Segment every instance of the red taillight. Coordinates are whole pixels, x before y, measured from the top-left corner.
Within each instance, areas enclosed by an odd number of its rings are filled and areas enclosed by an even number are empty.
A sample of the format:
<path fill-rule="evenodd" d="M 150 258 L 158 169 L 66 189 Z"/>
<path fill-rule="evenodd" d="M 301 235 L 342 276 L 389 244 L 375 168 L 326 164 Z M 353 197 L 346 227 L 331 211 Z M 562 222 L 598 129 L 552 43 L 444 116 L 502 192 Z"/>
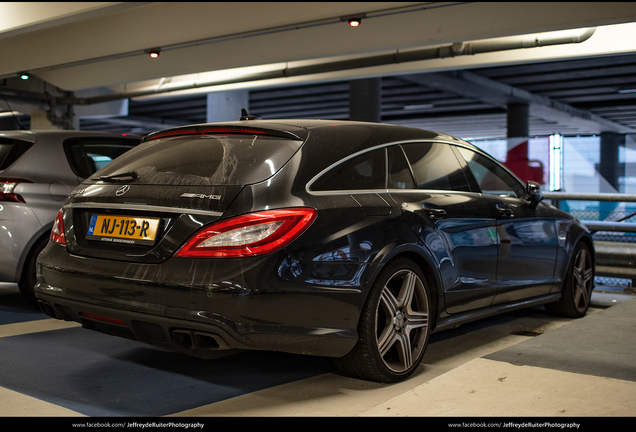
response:
<path fill-rule="evenodd" d="M 295 239 L 310 226 L 317 214 L 316 210 L 309 208 L 286 209 L 257 212 L 232 218 L 215 223 L 199 231 L 182 246 L 175 256 L 179 257 L 202 258 L 224 258 L 252 256 L 267 254 L 281 249 Z"/>
<path fill-rule="evenodd" d="M 16 186 L 21 183 L 32 183 L 32 181 L 27 179 L 17 178 L 0 178 L 0 202 L 16 202 L 25 203 L 24 199 L 21 195 L 14 193 Z"/>
<path fill-rule="evenodd" d="M 62 211 L 60 210 L 57 215 L 51 233 L 50 237 L 50 241 L 63 245 L 66 245 L 64 231 L 64 227 L 62 219 Z"/>

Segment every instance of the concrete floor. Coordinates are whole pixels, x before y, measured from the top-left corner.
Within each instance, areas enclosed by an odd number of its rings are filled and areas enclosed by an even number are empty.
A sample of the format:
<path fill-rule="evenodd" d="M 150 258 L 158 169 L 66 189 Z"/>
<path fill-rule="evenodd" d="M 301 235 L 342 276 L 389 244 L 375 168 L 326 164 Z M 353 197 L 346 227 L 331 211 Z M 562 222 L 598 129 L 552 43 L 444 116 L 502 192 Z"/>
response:
<path fill-rule="evenodd" d="M 636 379 L 636 299 L 633 295 L 597 292 L 593 294 L 593 306 L 586 317 L 576 320 L 550 317 L 540 308 L 532 308 L 490 318 L 433 335 L 422 365 L 410 380 L 391 385 L 366 382 L 337 374 L 327 359 L 257 352 L 221 353 L 218 359 L 207 361 L 195 360 L 134 342 L 81 329 L 77 324 L 49 319 L 26 305 L 14 286 L 0 286 L 0 383 L 0 416 L 35 417 L 115 416 L 138 417 L 286 416 L 304 416 L 392 417 L 396 416 L 459 417 L 627 417 L 635 415 Z"/>

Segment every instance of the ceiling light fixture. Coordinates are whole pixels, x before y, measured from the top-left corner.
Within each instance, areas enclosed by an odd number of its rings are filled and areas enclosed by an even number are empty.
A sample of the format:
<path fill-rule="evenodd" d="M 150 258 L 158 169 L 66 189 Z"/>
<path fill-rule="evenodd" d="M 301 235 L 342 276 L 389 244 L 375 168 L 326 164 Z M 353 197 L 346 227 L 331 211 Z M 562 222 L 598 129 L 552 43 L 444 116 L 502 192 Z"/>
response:
<path fill-rule="evenodd" d="M 358 15 L 341 17 L 339 21 L 346 21 L 352 27 L 357 27 L 361 25 L 361 19 L 366 18 L 366 14 L 356 14 Z"/>
<path fill-rule="evenodd" d="M 150 49 L 145 51 L 151 58 L 155 59 L 159 57 L 160 53 L 160 48 L 153 48 L 155 49 Z"/>

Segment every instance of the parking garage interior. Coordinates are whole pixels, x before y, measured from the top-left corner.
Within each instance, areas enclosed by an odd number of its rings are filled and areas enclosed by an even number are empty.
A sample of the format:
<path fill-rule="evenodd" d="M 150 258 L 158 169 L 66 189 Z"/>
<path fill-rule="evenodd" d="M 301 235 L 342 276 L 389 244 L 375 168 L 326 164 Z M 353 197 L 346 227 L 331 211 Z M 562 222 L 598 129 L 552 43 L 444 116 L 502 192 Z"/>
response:
<path fill-rule="evenodd" d="M 290 2 L 183 2 L 37 3 L 0 3 L 0 130 L 69 129 L 143 135 L 174 126 L 238 120 L 243 109 L 260 119 L 321 119 L 381 122 L 439 131 L 469 141 L 496 157 L 522 179 L 540 182 L 545 199 L 582 220 L 592 230 L 597 254 L 596 285 L 589 314 L 581 320 L 556 319 L 539 307 L 508 313 L 435 334 L 419 371 L 408 381 L 391 385 L 364 382 L 339 375 L 327 359 L 263 352 L 224 352 L 212 360 L 200 360 L 87 331 L 77 324 L 53 320 L 23 301 L 15 284 L 0 284 L 0 417 L 188 417 L 359 417 L 526 418 L 576 419 L 632 417 L 636 383 L 634 331 L 636 230 L 636 3 L 626 2 Z"/>

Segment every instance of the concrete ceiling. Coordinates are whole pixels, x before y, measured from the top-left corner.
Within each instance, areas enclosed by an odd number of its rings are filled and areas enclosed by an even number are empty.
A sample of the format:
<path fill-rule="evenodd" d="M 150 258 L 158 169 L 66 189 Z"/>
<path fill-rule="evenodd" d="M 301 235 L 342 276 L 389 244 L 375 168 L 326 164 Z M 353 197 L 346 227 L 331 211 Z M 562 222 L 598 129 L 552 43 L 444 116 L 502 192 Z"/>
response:
<path fill-rule="evenodd" d="M 334 82 L 369 76 L 402 78 L 411 84 L 457 93 L 493 108 L 501 108 L 511 94 L 530 103 L 532 116 L 549 121 L 575 122 L 581 131 L 611 130 L 635 133 L 634 125 L 612 119 L 524 89 L 479 74 L 480 69 L 584 59 L 609 59 L 636 53 L 636 2 L 231 2 L 0 2 L 0 93 L 0 111 L 14 109 L 29 115 L 31 109 L 48 109 L 51 104 L 99 95 L 113 95 L 114 100 L 157 91 L 158 97 L 188 97 L 196 93 L 232 88 L 266 89 Z M 363 67 L 345 68 L 290 77 L 282 75 L 284 70 L 376 56 L 400 54 L 462 42 L 511 40 L 517 36 L 596 27 L 594 35 L 584 43 L 495 52 Z M 351 29 L 342 18 L 363 15 L 362 26 Z M 253 75 L 257 72 L 268 75 L 239 84 L 241 74 Z M 146 51 L 161 48 L 161 57 L 151 60 Z M 173 93 L 158 93 L 166 81 L 172 83 Z M 18 79 L 17 74 L 26 70 L 33 78 L 26 82 Z M 89 104 L 100 99 L 82 99 Z"/>

